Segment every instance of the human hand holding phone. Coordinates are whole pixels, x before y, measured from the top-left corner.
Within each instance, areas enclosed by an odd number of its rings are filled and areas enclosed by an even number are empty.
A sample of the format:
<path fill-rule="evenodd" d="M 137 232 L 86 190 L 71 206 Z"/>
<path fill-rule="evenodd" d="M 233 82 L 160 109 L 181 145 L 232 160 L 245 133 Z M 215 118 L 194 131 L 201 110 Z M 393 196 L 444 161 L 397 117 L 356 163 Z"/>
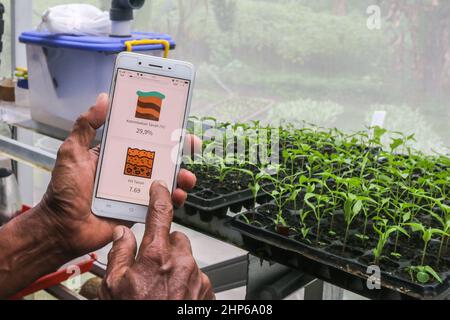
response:
<path fill-rule="evenodd" d="M 123 226 L 117 227 L 114 232 L 114 242 L 108 257 L 108 266 L 99 293 L 100 299 L 155 300 L 170 300 L 181 299 L 195 300 L 214 299 L 214 295 L 209 278 L 200 270 L 193 257 L 191 246 L 189 240 L 183 233 L 177 232 L 169 233 L 173 217 L 173 209 L 169 192 L 166 184 L 162 181 L 154 181 L 150 190 L 150 202 L 147 215 L 145 232 L 138 252 L 136 240 L 131 230 Z"/>
<path fill-rule="evenodd" d="M 99 156 L 99 148 L 90 148 L 97 131 L 105 122 L 108 105 L 108 98 L 107 94 L 101 94 L 97 99 L 96 104 L 92 107 L 77 120 L 71 133 L 59 149 L 55 166 L 49 186 L 42 200 L 38 205 L 39 209 L 44 212 L 41 218 L 46 220 L 49 228 L 56 230 L 57 240 L 61 245 L 61 250 L 74 257 L 99 249 L 111 241 L 115 227 L 124 224 L 131 227 L 131 223 L 123 221 L 98 217 L 91 213 L 92 195 L 96 168 Z M 186 198 L 186 190 L 193 188 L 196 181 L 195 175 L 186 170 L 180 170 L 177 181 L 179 187 L 172 193 L 172 201 L 177 206 L 181 206 Z M 189 137 L 185 142 L 190 143 L 198 143 L 195 138 Z"/>
<path fill-rule="evenodd" d="M 166 182 L 170 193 L 176 193 L 177 175 L 180 169 L 182 150 L 192 96 L 195 77 L 195 69 L 192 63 L 127 52 L 122 52 L 117 56 L 110 90 L 110 105 L 104 128 L 93 191 L 92 212 L 97 216 L 143 223 L 145 222 L 149 200 L 148 190 L 154 180 L 162 180 Z"/>

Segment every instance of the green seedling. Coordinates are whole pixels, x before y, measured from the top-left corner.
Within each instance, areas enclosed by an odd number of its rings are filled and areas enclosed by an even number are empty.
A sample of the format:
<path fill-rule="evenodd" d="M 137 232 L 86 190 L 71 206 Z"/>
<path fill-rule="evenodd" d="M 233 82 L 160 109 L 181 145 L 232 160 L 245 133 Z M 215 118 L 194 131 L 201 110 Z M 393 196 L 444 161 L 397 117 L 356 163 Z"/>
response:
<path fill-rule="evenodd" d="M 232 173 L 236 180 L 249 179 L 248 187 L 253 196 L 254 205 L 259 194 L 263 192 L 270 196 L 277 209 L 274 221 L 278 226 L 287 226 L 283 214 L 287 205 L 292 203 L 299 222 L 289 228 L 297 231 L 299 238 L 308 239 L 312 230 L 317 231 L 315 243 L 320 243 L 324 219 L 329 219 L 328 233 L 343 241 L 343 254 L 346 248 L 351 228 L 355 229 L 357 238 L 365 245 L 371 234 L 368 226 L 372 225 L 378 237 L 377 245 L 373 250 L 378 265 L 390 238 L 394 245 L 390 256 L 399 257 L 403 245 L 410 247 L 413 242 L 404 240 L 401 235 L 409 236 L 404 228 L 408 227 L 414 232 L 421 232 L 423 241 L 421 266 L 411 268 L 416 281 L 426 280 L 426 276 L 434 277 L 429 269 L 425 269 L 427 249 L 432 238 L 440 242 L 437 263 L 442 262 L 446 254 L 449 239 L 450 159 L 447 155 L 426 155 L 410 147 L 415 136 L 389 132 L 390 141 L 385 129 L 377 127 L 355 133 L 346 133 L 337 129 L 326 129 L 307 124 L 300 128 L 289 125 L 282 128 L 265 126 L 269 133 L 277 129 L 282 152 L 278 155 L 284 160 L 278 165 L 256 164 L 250 165 L 246 154 L 243 159 L 227 154 L 224 162 L 211 152 L 207 152 L 202 156 L 203 164 L 195 164 L 187 158 L 186 167 L 193 171 L 202 170 L 202 177 L 227 181 L 226 177 Z M 262 128 L 260 122 L 228 124 L 220 124 L 214 119 L 207 119 L 217 127 L 229 129 L 236 135 L 237 131 L 251 129 L 256 132 Z M 204 141 L 202 150 L 210 150 L 214 141 Z M 223 150 L 235 149 L 235 140 L 230 144 L 223 143 Z M 242 187 L 242 181 L 229 181 L 237 188 Z M 244 137 L 245 146 L 250 147 L 252 139 Z M 336 234 L 337 227 L 344 227 L 345 234 Z M 342 221 L 337 219 L 342 212 L 344 220 L 342 226 L 337 225 Z"/>
<path fill-rule="evenodd" d="M 303 226 L 305 227 L 301 227 L 300 231 L 303 239 L 306 240 L 308 235 L 310 231 L 310 228 Z"/>
<path fill-rule="evenodd" d="M 320 228 L 322 219 L 325 212 L 323 209 L 326 205 L 329 199 L 327 196 L 311 193 L 313 192 L 307 192 L 305 195 L 304 200 L 305 204 L 311 209 L 316 219 L 317 223 L 317 229 L 316 240 L 317 244 L 319 242 L 320 234 Z"/>
<path fill-rule="evenodd" d="M 378 225 L 374 223 L 374 230 L 378 233 L 379 237 L 377 245 L 373 250 L 375 260 L 374 262 L 378 265 L 380 261 L 384 248 L 390 236 L 394 232 L 400 232 L 409 237 L 409 235 L 406 230 L 401 227 L 397 226 L 388 226 L 388 219 L 377 219 Z"/>
<path fill-rule="evenodd" d="M 430 210 L 430 214 L 439 222 L 442 227 L 442 231 L 439 249 L 438 254 L 438 259 L 437 263 L 439 266 L 440 259 L 441 259 L 445 241 L 448 245 L 448 239 L 450 232 L 450 206 L 448 206 L 444 204 L 440 201 L 435 201 L 438 206 L 443 212 L 443 216 L 441 216 L 437 214 Z M 445 252 L 447 252 L 448 247 L 445 247 Z"/>
<path fill-rule="evenodd" d="M 281 188 L 280 189 L 272 191 L 270 194 L 274 201 L 277 207 L 277 215 L 275 221 L 274 221 L 276 225 L 278 225 L 287 226 L 287 225 L 283 217 L 283 208 L 286 201 L 283 196 L 286 195 L 288 191 L 287 189 Z"/>
<path fill-rule="evenodd" d="M 405 269 L 409 272 L 412 280 L 413 281 L 417 280 L 419 283 L 426 284 L 433 278 L 438 281 L 438 282 L 443 283 L 442 279 L 440 277 L 435 271 L 434 269 L 429 266 L 410 266 Z"/>
<path fill-rule="evenodd" d="M 424 265 L 428 247 L 429 243 L 434 235 L 440 235 L 449 236 L 445 232 L 439 229 L 430 227 L 428 228 L 424 227 L 421 223 L 408 223 L 408 224 L 411 228 L 413 232 L 419 232 L 422 234 L 422 238 L 424 245 L 422 250 L 421 265 L 422 266 Z"/>
<path fill-rule="evenodd" d="M 346 248 L 348 237 L 350 227 L 353 221 L 358 215 L 361 211 L 363 207 L 363 199 L 351 193 L 342 193 L 344 200 L 344 217 L 346 225 L 345 234 L 342 250 L 342 253 L 344 253 Z"/>

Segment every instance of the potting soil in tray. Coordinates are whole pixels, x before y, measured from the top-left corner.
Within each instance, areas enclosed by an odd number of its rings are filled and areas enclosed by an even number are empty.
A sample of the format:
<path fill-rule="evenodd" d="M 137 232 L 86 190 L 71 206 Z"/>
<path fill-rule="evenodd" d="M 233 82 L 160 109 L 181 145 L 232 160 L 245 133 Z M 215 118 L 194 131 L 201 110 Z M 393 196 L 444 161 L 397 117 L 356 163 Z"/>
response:
<path fill-rule="evenodd" d="M 349 283 L 348 279 L 362 279 L 365 287 L 365 280 L 373 275 L 367 271 L 369 266 L 374 266 L 373 249 L 377 242 L 377 235 L 369 233 L 364 245 L 361 239 L 355 236 L 358 232 L 357 228 L 350 230 L 350 236 L 344 251 L 343 246 L 344 231 L 339 226 L 343 219 L 342 214 L 336 213 L 334 225 L 335 236 L 327 234 L 329 224 L 326 220 L 321 226 L 324 231 L 317 243 L 316 230 L 312 229 L 304 239 L 302 235 L 291 228 L 276 228 L 274 221 L 274 205 L 269 203 L 235 217 L 232 222 L 232 226 L 243 234 L 247 249 L 255 253 L 263 253 L 263 258 L 290 265 L 320 278 L 328 282 L 340 284 Z M 441 284 L 433 279 L 427 284 L 421 284 L 411 279 L 410 274 L 404 269 L 410 266 L 420 264 L 421 255 L 420 248 L 420 239 L 401 239 L 397 248 L 397 252 L 401 253 L 401 258 L 385 254 L 380 260 L 379 266 L 381 270 L 381 285 L 385 291 L 394 291 L 404 297 L 419 299 L 445 299 L 450 293 L 450 260 L 447 253 L 441 258 L 439 266 L 433 265 L 438 247 L 438 243 L 432 239 L 430 243 L 430 252 L 424 263 L 433 266 L 443 281 Z M 292 210 L 286 210 L 284 216 L 287 225 L 293 226 L 300 220 Z M 394 241 L 390 240 L 386 246 L 386 251 L 391 253 L 394 249 Z M 345 272 L 345 279 L 336 279 L 342 276 Z M 280 258 L 279 250 L 284 250 Z M 370 289 L 363 288 L 366 292 Z M 389 298 L 382 296 L 378 298 Z"/>

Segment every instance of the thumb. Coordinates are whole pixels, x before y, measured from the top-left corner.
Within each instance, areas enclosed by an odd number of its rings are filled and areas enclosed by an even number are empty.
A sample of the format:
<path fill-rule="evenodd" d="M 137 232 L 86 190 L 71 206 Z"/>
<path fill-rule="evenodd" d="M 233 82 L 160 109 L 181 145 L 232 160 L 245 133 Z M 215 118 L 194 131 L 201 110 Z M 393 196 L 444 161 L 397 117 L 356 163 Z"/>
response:
<path fill-rule="evenodd" d="M 97 98 L 95 105 L 91 107 L 88 111 L 84 112 L 76 121 L 74 125 L 73 129 L 69 137 L 73 140 L 79 145 L 84 148 L 89 149 L 96 135 L 96 130 L 100 128 L 104 124 L 106 120 L 108 107 L 108 94 L 100 94 Z"/>
<path fill-rule="evenodd" d="M 113 238 L 113 244 L 108 256 L 108 263 L 105 276 L 103 282 L 102 289 L 109 292 L 114 291 L 114 287 L 117 286 L 120 280 L 125 273 L 134 263 L 137 250 L 137 245 L 135 237 L 132 231 L 128 228 L 124 226 L 118 226 L 114 229 Z"/>

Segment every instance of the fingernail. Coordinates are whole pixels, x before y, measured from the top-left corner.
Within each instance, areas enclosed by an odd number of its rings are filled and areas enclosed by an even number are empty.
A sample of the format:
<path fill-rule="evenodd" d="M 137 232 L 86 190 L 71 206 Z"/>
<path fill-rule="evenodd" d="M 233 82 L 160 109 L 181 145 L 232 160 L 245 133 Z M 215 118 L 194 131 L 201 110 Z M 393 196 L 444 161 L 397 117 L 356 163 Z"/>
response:
<path fill-rule="evenodd" d="M 188 171 L 191 176 L 191 177 L 195 182 L 195 184 L 197 179 L 196 176 L 193 172 L 189 171 Z"/>
<path fill-rule="evenodd" d="M 114 229 L 113 236 L 113 240 L 114 242 L 119 240 L 123 237 L 124 233 L 124 231 L 125 231 L 123 227 L 117 227 Z"/>
<path fill-rule="evenodd" d="M 105 99 L 105 95 L 107 94 L 104 93 L 102 93 L 98 95 L 96 99 L 96 104 L 97 104 L 104 100 Z"/>
<path fill-rule="evenodd" d="M 163 180 L 157 180 L 152 183 L 159 184 L 167 189 L 168 189 L 168 187 L 165 181 Z"/>

